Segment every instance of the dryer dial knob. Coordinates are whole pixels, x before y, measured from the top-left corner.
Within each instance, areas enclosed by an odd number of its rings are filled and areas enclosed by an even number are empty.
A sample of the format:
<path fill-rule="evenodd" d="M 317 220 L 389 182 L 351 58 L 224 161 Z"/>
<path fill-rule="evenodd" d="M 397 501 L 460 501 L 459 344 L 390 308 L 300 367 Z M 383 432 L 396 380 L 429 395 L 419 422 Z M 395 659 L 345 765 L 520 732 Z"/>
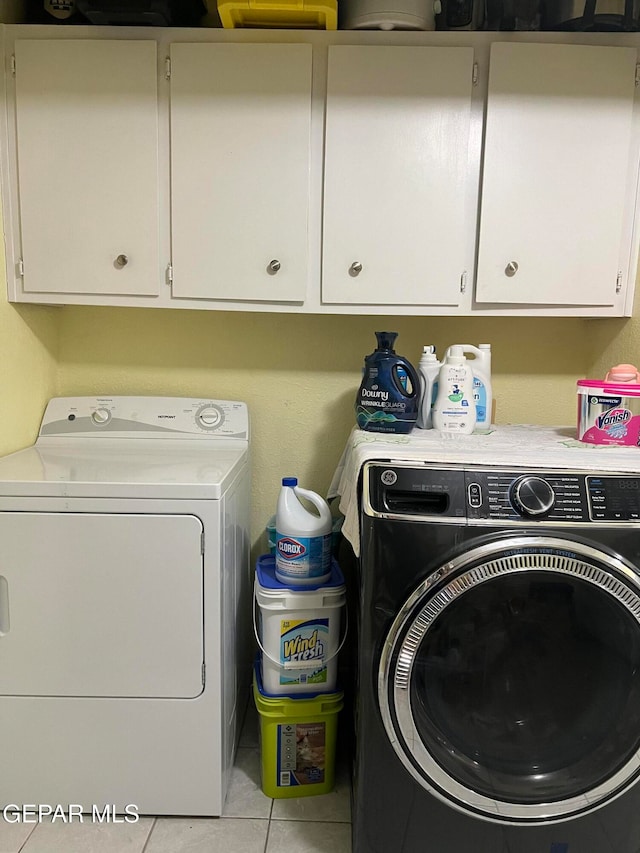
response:
<path fill-rule="evenodd" d="M 94 411 L 91 416 L 91 419 L 95 425 L 103 425 L 107 423 L 111 418 L 111 414 L 109 410 L 103 408 L 99 408 Z"/>
<path fill-rule="evenodd" d="M 510 490 L 510 496 L 515 509 L 521 515 L 531 517 L 544 515 L 553 508 L 555 501 L 555 493 L 550 484 L 542 478 L 534 476 L 524 476 L 513 483 Z"/>
<path fill-rule="evenodd" d="M 216 406 L 210 405 L 206 405 L 199 409 L 196 415 L 196 422 L 200 428 L 207 430 L 213 430 L 220 426 L 224 419 L 222 411 Z"/>

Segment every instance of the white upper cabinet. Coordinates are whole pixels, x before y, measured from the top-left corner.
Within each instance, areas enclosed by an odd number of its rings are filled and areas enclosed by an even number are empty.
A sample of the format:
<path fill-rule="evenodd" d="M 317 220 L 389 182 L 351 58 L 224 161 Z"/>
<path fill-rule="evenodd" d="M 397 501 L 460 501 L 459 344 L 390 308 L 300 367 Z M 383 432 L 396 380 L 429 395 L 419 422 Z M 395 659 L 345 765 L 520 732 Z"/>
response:
<path fill-rule="evenodd" d="M 15 97 L 19 226 L 13 230 L 22 238 L 17 250 L 23 262 L 23 292 L 39 294 L 157 295 L 162 277 L 158 247 L 159 217 L 157 50 L 156 41 L 25 40 L 15 42 Z"/>
<path fill-rule="evenodd" d="M 304 44 L 184 44 L 171 45 L 171 200 L 173 296 L 186 299 L 280 301 L 303 302 L 306 293 L 308 275 L 311 89 L 312 47 Z"/>
<path fill-rule="evenodd" d="M 561 34 L 321 32 L 295 33 L 158 28 L 152 31 L 0 25 L 6 72 L 0 121 L 0 161 L 9 300 L 17 302 L 348 314 L 613 317 L 631 315 L 640 236 L 640 90 L 635 84 L 640 34 Z"/>
<path fill-rule="evenodd" d="M 461 298 L 461 281 L 467 267 L 470 226 L 466 214 L 473 59 L 473 48 L 385 46 L 329 46 L 328 83 L 326 116 L 323 239 L 322 302 L 361 305 L 459 305 Z"/>
<path fill-rule="evenodd" d="M 490 64 L 482 186 L 476 298 L 479 304 L 613 306 L 619 298 L 616 294 L 626 282 L 630 262 L 628 233 L 625 237 L 624 217 L 634 205 L 638 163 L 637 142 L 633 145 L 633 112 L 637 55 L 636 48 L 573 45 L 493 43 Z"/>

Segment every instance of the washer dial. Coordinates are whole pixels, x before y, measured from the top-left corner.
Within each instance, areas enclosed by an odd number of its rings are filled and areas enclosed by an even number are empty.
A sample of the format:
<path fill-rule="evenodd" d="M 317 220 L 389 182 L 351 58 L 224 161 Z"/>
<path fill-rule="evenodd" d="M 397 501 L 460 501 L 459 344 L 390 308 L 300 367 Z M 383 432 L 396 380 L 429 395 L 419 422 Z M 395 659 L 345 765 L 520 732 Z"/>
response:
<path fill-rule="evenodd" d="M 553 508 L 555 501 L 555 493 L 550 484 L 542 478 L 528 475 L 520 478 L 513 483 L 510 489 L 510 497 L 517 512 L 523 516 L 533 517 L 544 515 Z"/>

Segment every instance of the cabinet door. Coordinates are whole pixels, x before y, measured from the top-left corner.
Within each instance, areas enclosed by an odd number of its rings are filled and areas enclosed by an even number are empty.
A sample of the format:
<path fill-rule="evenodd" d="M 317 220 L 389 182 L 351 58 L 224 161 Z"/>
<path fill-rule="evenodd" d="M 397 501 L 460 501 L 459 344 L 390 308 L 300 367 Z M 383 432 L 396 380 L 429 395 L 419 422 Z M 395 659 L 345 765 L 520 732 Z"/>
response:
<path fill-rule="evenodd" d="M 478 269 L 476 295 L 478 302 L 547 305 L 611 305 L 615 302 L 629 171 L 636 59 L 636 49 L 550 44 L 504 44 L 493 44 L 491 54 L 481 204 Z"/>
<path fill-rule="evenodd" d="M 15 79 L 20 222 L 24 270 L 23 290 L 32 293 L 74 293 L 142 295 L 157 295 L 161 280 L 159 252 L 157 74 L 156 43 L 149 41 L 22 40 L 15 43 L 16 72 Z"/>
<path fill-rule="evenodd" d="M 309 172 L 311 99 L 311 45 L 270 44 L 174 44 L 171 48 L 171 132 L 173 293 L 174 297 L 270 301 L 304 301 L 307 283 Z"/>
<path fill-rule="evenodd" d="M 327 96 L 322 298 L 325 303 L 447 305 L 458 305 L 466 252 L 466 211 L 473 49 L 390 46 L 330 46 Z"/>

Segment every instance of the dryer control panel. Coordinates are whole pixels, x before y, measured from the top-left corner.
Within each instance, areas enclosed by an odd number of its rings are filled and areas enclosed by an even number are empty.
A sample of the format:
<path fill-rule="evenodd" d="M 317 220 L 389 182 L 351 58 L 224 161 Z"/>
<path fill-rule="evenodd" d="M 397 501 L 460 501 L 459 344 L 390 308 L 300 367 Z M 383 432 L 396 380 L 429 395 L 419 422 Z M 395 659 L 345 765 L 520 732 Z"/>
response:
<path fill-rule="evenodd" d="M 39 437 L 74 438 L 92 436 L 101 436 L 111 438 L 213 439 L 249 439 L 249 419 L 247 406 L 244 402 L 202 398 L 104 396 L 97 397 L 63 397 L 51 399 L 46 408 L 40 430 Z"/>
<path fill-rule="evenodd" d="M 614 473 L 592 474 L 577 471 L 547 470 L 524 471 L 515 469 L 417 466 L 407 463 L 370 462 L 364 466 L 364 509 L 367 514 L 425 519 L 432 518 L 453 522 L 484 521 L 583 523 L 640 522 L 640 475 Z"/>

